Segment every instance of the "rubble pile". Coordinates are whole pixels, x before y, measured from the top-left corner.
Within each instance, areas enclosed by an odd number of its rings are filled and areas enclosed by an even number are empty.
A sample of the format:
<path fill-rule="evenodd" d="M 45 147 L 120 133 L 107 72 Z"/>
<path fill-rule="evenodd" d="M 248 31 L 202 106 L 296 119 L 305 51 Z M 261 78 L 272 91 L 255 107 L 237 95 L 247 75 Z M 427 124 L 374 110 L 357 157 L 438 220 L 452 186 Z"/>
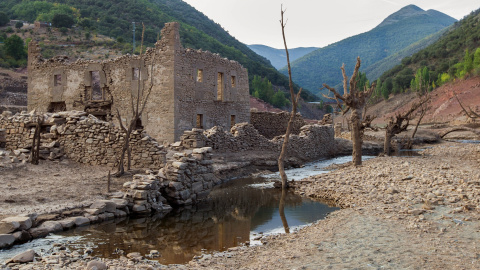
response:
<path fill-rule="evenodd" d="M 181 146 L 187 149 L 200 148 L 205 146 L 206 137 L 203 133 L 203 129 L 194 128 L 190 131 L 191 130 L 184 131 L 184 132 L 180 139 L 181 143 Z"/>
<path fill-rule="evenodd" d="M 170 205 L 167 204 L 167 200 L 163 197 L 160 191 L 161 183 L 158 177 L 150 174 L 151 175 L 134 175 L 133 180 L 128 182 L 124 183 L 123 188 L 125 194 L 124 198 L 128 200 L 129 205 L 129 209 L 135 214 L 143 215 L 144 214 L 149 214 L 152 212 L 168 212 L 172 209 Z"/>

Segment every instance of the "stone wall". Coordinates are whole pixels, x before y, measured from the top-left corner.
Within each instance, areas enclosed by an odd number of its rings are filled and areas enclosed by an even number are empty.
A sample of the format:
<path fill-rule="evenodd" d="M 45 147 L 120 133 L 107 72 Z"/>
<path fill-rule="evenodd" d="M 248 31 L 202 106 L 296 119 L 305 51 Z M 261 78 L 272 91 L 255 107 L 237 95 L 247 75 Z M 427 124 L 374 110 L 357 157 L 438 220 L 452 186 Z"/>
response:
<path fill-rule="evenodd" d="M 118 157 L 123 145 L 125 136 L 123 132 L 111 123 L 100 120 L 91 115 L 87 116 L 85 112 L 74 112 L 49 113 L 42 115 L 44 122 L 42 126 L 41 141 L 41 154 L 51 154 L 47 151 L 54 141 L 58 143 L 67 157 L 77 162 L 94 165 L 105 165 L 113 167 L 117 162 Z M 158 168 L 162 167 L 165 161 L 165 152 L 162 145 L 159 145 L 155 140 L 151 138 L 144 132 L 134 131 L 131 135 L 130 141 L 132 148 L 132 166 L 138 168 Z M 23 113 L 8 117 L 4 116 L 0 116 L 0 129 L 5 129 L 5 141 L 6 149 L 11 150 L 23 149 L 31 147 L 34 131 L 32 115 Z"/>
<path fill-rule="evenodd" d="M 283 142 L 284 136 L 278 136 L 270 140 L 259 133 L 252 124 L 244 123 L 236 124 L 228 133 L 222 127 L 217 127 L 204 131 L 206 138 L 206 145 L 212 147 L 215 151 L 226 152 L 261 151 L 271 151 L 280 153 Z M 296 157 L 302 160 L 313 160 L 334 155 L 336 150 L 336 145 L 334 135 L 334 130 L 332 125 L 306 125 L 301 127 L 298 135 L 292 133 L 288 146 L 288 156 Z"/>
<path fill-rule="evenodd" d="M 186 205 L 198 202 L 200 200 L 206 198 L 209 193 L 212 189 L 214 185 L 219 184 L 222 180 L 214 175 L 213 170 L 211 157 L 212 148 L 207 147 L 197 148 L 192 151 L 175 153 L 172 158 L 168 160 L 164 168 L 160 169 L 158 176 L 162 184 L 162 193 L 169 203 L 176 205 Z"/>
<path fill-rule="evenodd" d="M 280 136 L 285 134 L 290 116 L 290 112 L 281 112 L 277 113 L 271 112 L 260 112 L 250 111 L 250 122 L 259 132 L 262 135 L 269 139 L 271 139 L 276 136 Z M 292 129 L 292 134 L 299 134 L 301 127 L 307 124 L 303 118 L 302 118 L 301 114 L 297 113 L 294 122 Z"/>

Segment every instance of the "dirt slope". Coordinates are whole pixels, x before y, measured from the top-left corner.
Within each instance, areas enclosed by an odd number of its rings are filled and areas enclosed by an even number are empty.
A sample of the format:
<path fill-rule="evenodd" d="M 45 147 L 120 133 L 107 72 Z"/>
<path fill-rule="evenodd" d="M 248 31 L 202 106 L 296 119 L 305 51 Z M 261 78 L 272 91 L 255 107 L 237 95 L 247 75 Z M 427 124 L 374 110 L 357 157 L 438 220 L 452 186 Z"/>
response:
<path fill-rule="evenodd" d="M 476 112 L 480 112 L 480 77 L 475 77 L 448 83 L 438 88 L 431 92 L 432 100 L 430 106 L 431 107 L 424 119 L 422 123 L 441 123 L 458 124 L 465 123 L 467 119 L 463 114 L 461 108 L 454 96 L 455 92 L 464 105 L 469 107 Z M 396 112 L 401 112 L 409 109 L 411 105 L 417 98 L 415 93 L 403 93 L 391 97 L 386 101 L 382 101 L 368 108 L 368 114 L 372 114 L 377 115 L 377 119 L 373 122 L 380 125 L 386 123 L 389 117 L 394 116 Z M 343 118 L 337 117 L 334 122 L 341 122 Z"/>

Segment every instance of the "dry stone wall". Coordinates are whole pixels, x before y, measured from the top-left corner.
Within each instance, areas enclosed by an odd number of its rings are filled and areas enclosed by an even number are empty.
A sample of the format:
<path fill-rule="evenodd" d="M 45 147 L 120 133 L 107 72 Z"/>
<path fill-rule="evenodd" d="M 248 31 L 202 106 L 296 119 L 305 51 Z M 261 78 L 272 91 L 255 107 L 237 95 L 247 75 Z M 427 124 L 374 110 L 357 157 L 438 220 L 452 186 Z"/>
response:
<path fill-rule="evenodd" d="M 44 118 L 41 136 L 41 154 L 51 156 L 64 154 L 69 158 L 75 161 L 86 164 L 114 166 L 124 143 L 125 133 L 109 122 L 102 121 L 91 115 L 87 116 L 85 112 L 71 111 L 72 112 L 48 113 L 40 116 Z M 0 129 L 5 129 L 5 145 L 7 150 L 30 149 L 34 132 L 32 114 L 24 113 L 8 117 L 0 116 Z M 163 147 L 143 132 L 135 131 L 131 134 L 130 142 L 132 147 L 132 166 L 138 168 L 161 168 L 165 162 L 165 152 Z"/>
<path fill-rule="evenodd" d="M 280 136 L 285 134 L 290 117 L 290 113 L 286 112 L 281 112 L 277 113 L 271 112 L 260 112 L 250 111 L 250 123 L 257 129 L 260 134 L 269 139 L 271 139 L 276 136 Z M 307 124 L 303 118 L 302 118 L 301 114 L 297 113 L 294 122 L 291 132 L 294 134 L 299 134 L 302 126 Z"/>
<path fill-rule="evenodd" d="M 252 124 L 244 123 L 236 124 L 229 132 L 218 126 L 203 132 L 206 137 L 206 145 L 212 147 L 215 151 L 226 152 L 259 151 L 267 151 L 280 152 L 284 136 L 278 136 L 270 140 L 259 133 Z M 334 135 L 334 130 L 332 125 L 306 125 L 301 127 L 298 135 L 292 133 L 288 146 L 288 156 L 296 157 L 302 160 L 313 160 L 334 155 L 336 151 L 336 145 Z"/>
<path fill-rule="evenodd" d="M 218 184 L 222 181 L 213 173 L 211 147 L 195 148 L 191 151 L 175 153 L 172 158 L 168 160 L 166 166 L 159 171 L 158 176 L 162 184 L 162 193 L 169 203 L 176 205 L 189 205 L 207 197 L 214 185 Z"/>

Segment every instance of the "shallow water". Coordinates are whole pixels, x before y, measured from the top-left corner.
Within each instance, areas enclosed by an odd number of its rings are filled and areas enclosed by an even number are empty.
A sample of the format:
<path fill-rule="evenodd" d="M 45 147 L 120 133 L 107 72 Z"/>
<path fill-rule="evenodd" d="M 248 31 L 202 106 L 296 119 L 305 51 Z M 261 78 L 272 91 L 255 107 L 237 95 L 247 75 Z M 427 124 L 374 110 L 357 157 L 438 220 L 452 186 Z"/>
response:
<path fill-rule="evenodd" d="M 143 255 L 149 254 L 151 250 L 158 250 L 162 255 L 158 258 L 152 258 L 164 264 L 185 263 L 191 260 L 194 256 L 216 251 L 223 251 L 231 247 L 237 246 L 248 241 L 252 244 L 259 244 L 258 239 L 261 235 L 286 232 L 279 214 L 279 202 L 281 195 L 281 191 L 273 188 L 259 188 L 254 186 L 266 180 L 261 178 L 246 178 L 231 181 L 214 189 L 206 201 L 194 206 L 177 210 L 164 217 L 154 217 L 131 219 L 79 228 L 58 234 L 64 237 L 81 237 L 73 243 L 66 244 L 68 248 L 73 249 L 82 248 L 86 246 L 93 247 L 94 256 L 114 258 L 120 257 L 115 252 L 119 249 L 126 253 L 139 252 Z M 325 218 L 327 214 L 338 209 L 288 192 L 285 201 L 285 215 L 290 229 L 295 229 Z"/>

